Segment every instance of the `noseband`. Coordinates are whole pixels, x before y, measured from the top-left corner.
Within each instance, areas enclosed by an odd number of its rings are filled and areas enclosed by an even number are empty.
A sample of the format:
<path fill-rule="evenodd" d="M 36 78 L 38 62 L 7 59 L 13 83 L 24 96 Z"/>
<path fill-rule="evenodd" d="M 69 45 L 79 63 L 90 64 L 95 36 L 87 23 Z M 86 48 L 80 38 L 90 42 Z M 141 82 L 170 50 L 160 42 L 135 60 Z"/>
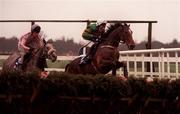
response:
<path fill-rule="evenodd" d="M 126 40 L 127 36 L 126 38 L 127 34 L 126 33 L 130 32 L 132 35 L 132 32 L 128 26 L 128 30 L 127 28 L 123 28 L 128 25 L 124 25 L 123 27 L 122 25 L 122 31 L 121 36 L 120 40 L 121 39 L 119 43 L 125 44 L 127 39 Z M 123 29 L 124 29 L 124 30 L 123 31 Z"/>

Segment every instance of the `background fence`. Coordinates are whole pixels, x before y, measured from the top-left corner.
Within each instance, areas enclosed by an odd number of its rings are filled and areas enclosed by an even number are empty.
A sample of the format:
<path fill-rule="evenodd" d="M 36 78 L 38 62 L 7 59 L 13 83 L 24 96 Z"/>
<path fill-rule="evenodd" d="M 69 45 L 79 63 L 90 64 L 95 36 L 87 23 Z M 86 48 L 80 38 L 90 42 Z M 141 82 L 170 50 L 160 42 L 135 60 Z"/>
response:
<path fill-rule="evenodd" d="M 142 77 L 148 77 L 146 76 L 161 78 L 180 78 L 180 48 L 175 48 L 163 49 L 163 48 L 161 49 L 142 50 L 123 51 L 120 51 L 120 56 L 119 60 L 122 61 L 126 62 L 127 64 L 129 75 L 129 76 Z M 58 56 L 57 60 L 60 61 L 70 61 L 78 57 L 79 56 Z M 49 68 L 46 70 L 53 71 L 64 71 L 64 68 L 59 68 L 55 67 L 57 68 Z M 117 71 L 119 75 L 123 75 L 123 70 L 121 69 Z M 9 56 L 5 55 L 1 55 L 0 58 L 1 59 L 5 59 Z"/>

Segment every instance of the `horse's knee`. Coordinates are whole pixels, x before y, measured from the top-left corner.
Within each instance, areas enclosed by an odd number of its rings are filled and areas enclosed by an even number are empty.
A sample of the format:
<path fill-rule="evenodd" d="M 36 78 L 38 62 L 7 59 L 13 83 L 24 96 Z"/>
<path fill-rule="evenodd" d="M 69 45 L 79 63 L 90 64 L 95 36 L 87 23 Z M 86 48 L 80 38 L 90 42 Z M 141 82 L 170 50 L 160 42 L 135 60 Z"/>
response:
<path fill-rule="evenodd" d="M 126 62 L 119 62 L 123 65 L 122 66 L 126 67 L 127 66 Z"/>
<path fill-rule="evenodd" d="M 127 67 L 127 64 L 125 62 L 121 62 L 117 61 L 116 66 L 117 64 L 117 68 L 118 68 L 125 67 L 123 68 Z"/>

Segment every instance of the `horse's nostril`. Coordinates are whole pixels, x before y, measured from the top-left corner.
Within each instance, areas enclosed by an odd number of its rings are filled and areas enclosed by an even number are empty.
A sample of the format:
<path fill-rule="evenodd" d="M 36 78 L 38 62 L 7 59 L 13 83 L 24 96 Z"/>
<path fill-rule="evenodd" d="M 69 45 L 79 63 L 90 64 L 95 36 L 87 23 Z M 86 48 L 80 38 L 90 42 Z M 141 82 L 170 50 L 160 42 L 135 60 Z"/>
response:
<path fill-rule="evenodd" d="M 55 62 L 57 59 L 57 54 L 56 56 L 55 52 L 53 52 L 51 57 L 53 58 L 52 61 L 53 62 Z"/>
<path fill-rule="evenodd" d="M 57 59 L 57 57 L 54 57 L 52 60 L 52 62 L 55 62 Z"/>

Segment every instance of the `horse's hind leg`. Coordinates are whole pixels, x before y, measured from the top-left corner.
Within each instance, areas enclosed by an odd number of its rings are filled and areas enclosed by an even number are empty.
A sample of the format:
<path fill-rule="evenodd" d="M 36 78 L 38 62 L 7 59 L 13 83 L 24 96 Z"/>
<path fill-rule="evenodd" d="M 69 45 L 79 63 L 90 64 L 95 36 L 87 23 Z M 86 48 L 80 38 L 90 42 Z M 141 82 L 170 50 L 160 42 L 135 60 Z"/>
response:
<path fill-rule="evenodd" d="M 68 69 L 69 65 L 68 63 L 65 67 L 65 72 L 69 72 L 68 71 L 69 67 Z"/>

